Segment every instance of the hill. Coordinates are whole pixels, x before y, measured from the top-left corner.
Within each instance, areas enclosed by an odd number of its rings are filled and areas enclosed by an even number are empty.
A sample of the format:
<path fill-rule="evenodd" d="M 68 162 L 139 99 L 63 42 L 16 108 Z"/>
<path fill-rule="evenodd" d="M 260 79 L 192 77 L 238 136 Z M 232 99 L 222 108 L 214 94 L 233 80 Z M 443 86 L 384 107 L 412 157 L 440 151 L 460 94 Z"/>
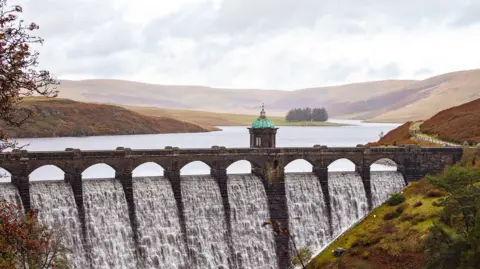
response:
<path fill-rule="evenodd" d="M 159 85 L 129 81 L 101 79 L 74 81 L 68 80 L 62 80 L 59 88 L 61 97 L 80 101 L 108 103 L 130 106 L 158 107 L 181 110 L 196 110 L 227 113 L 257 115 L 261 102 L 265 102 L 270 115 L 284 116 L 289 109 L 296 107 L 324 107 L 328 110 L 331 117 L 369 120 L 373 121 L 396 122 L 425 119 L 446 108 L 480 98 L 480 69 L 454 72 L 437 76 L 420 81 L 410 80 L 391 80 L 355 83 L 345 85 L 313 88 L 290 91 L 250 89 L 225 89 L 195 86 L 170 85 Z"/>
<path fill-rule="evenodd" d="M 446 142 L 461 144 L 466 141 L 474 145 L 480 143 L 480 99 L 478 99 L 467 103 L 441 111 L 426 121 L 411 122 L 407 122 L 391 131 L 382 137 L 379 141 L 367 144 L 370 146 L 382 146 L 408 144 L 419 144 L 429 146 L 437 146 Z"/>
<path fill-rule="evenodd" d="M 82 136 L 115 135 L 169 133 L 198 132 L 205 132 L 215 130 L 217 128 L 207 127 L 203 127 L 195 124 L 176 120 L 178 119 L 145 116 L 118 106 L 86 103 L 78 102 L 66 99 L 27 98 L 21 105 L 22 108 L 26 108 L 32 110 L 36 116 L 26 122 L 20 127 L 5 126 L 2 122 L 0 125 L 1 130 L 7 133 L 10 137 L 21 138 L 43 137 Z"/>
<path fill-rule="evenodd" d="M 480 150 L 465 153 L 459 164 L 448 168 L 442 173 L 412 183 L 400 194 L 392 195 L 388 201 L 374 210 L 360 222 L 343 234 L 308 264 L 307 269 L 375 268 L 390 269 L 404 268 L 417 269 L 428 269 L 447 268 L 451 269 L 470 268 L 480 268 L 480 236 L 478 232 L 480 228 L 480 218 L 477 217 L 480 212 L 480 198 L 479 194 L 480 172 Z M 334 251 L 340 248 L 345 249 L 342 255 L 334 255 Z"/>
<path fill-rule="evenodd" d="M 423 252 L 423 241 L 428 233 L 428 229 L 434 221 L 438 221 L 442 207 L 436 206 L 441 198 L 435 197 L 428 197 L 428 193 L 439 192 L 426 179 L 413 183 L 403 191 L 406 201 L 403 205 L 391 206 L 385 204 L 372 211 L 368 216 L 337 239 L 308 265 L 308 269 L 319 269 L 328 268 L 332 269 L 349 268 L 375 268 L 390 269 L 397 268 L 424 269 L 426 261 Z M 335 257 L 332 251 L 338 248 L 344 248 L 348 250 L 340 259 Z M 386 217 L 387 213 L 393 216 Z"/>
<path fill-rule="evenodd" d="M 197 124 L 204 126 L 250 126 L 254 120 L 259 116 L 257 115 L 238 114 L 226 113 L 222 113 L 191 110 L 183 110 L 167 109 L 154 107 L 124 106 L 125 108 L 147 116 L 166 117 L 185 120 Z M 340 124 L 328 122 L 287 122 L 284 117 L 268 115 L 268 118 L 273 122 L 275 126 L 343 126 L 346 124 Z"/>
<path fill-rule="evenodd" d="M 420 126 L 420 130 L 424 133 L 436 136 L 441 139 L 447 141 L 462 143 L 465 141 L 475 144 L 480 143 L 480 97 L 479 99 L 454 107 L 448 109 L 440 112 L 424 122 Z"/>

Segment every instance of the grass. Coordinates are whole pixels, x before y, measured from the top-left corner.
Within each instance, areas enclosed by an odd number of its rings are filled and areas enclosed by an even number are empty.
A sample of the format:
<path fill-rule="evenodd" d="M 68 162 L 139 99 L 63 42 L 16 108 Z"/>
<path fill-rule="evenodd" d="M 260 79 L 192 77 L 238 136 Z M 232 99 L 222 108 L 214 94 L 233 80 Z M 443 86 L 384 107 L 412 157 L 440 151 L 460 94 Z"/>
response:
<path fill-rule="evenodd" d="M 257 115 L 238 114 L 228 113 L 220 113 L 203 111 L 189 110 L 182 110 L 168 109 L 153 107 L 125 106 L 126 108 L 141 114 L 152 116 L 170 117 L 198 124 L 204 126 L 250 126 L 254 120 L 259 116 Z M 274 116 L 269 116 L 267 115 L 274 125 L 279 126 L 346 126 L 346 124 L 339 124 L 327 122 L 287 122 L 284 117 Z"/>
<path fill-rule="evenodd" d="M 370 213 L 366 218 L 342 235 L 309 263 L 308 269 L 333 268 L 356 268 L 355 265 L 362 261 L 370 268 L 423 268 L 423 240 L 432 224 L 438 220 L 442 207 L 433 205 L 443 198 L 436 197 L 430 197 L 426 194 L 439 191 L 425 179 L 413 183 L 403 191 L 406 201 L 396 206 L 382 205 Z M 332 251 L 340 247 L 348 249 L 346 253 L 339 258 L 334 257 Z M 369 253 L 364 255 L 361 253 Z"/>

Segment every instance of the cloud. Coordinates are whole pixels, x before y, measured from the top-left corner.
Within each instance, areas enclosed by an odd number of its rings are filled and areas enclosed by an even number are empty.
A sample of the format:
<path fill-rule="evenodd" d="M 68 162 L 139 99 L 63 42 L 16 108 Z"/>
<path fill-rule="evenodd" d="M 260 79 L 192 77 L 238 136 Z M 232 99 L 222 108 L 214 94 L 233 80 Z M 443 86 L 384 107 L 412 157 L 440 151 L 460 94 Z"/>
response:
<path fill-rule="evenodd" d="M 421 1 L 367 0 L 363 1 L 349 0 L 149 0 L 10 0 L 24 5 L 25 19 L 37 22 L 41 28 L 39 34 L 46 39 L 41 51 L 40 64 L 61 78 L 116 78 L 164 84 L 195 84 L 220 87 L 294 89 L 380 79 L 422 79 L 426 76 L 464 69 L 479 68 L 480 56 L 477 51 L 480 46 L 480 4 L 474 0 L 425 0 Z"/>

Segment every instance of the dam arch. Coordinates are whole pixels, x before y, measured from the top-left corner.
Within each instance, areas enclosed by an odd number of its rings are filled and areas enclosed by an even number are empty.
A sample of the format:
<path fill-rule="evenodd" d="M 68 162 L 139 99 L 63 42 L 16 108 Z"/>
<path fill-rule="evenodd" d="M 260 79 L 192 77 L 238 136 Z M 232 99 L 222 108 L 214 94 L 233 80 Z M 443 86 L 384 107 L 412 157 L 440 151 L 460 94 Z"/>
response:
<path fill-rule="evenodd" d="M 82 178 L 83 179 L 96 179 L 103 178 L 107 179 L 115 178 L 116 176 L 116 171 L 113 167 L 106 163 L 98 163 L 90 166 L 86 168 L 81 172 Z"/>
<path fill-rule="evenodd" d="M 312 172 L 314 165 L 309 161 L 305 159 L 301 158 L 290 161 L 286 164 L 284 168 L 286 173 L 300 173 L 298 172 L 307 173 Z"/>
<path fill-rule="evenodd" d="M 199 161 L 191 161 L 184 165 L 180 168 L 180 176 L 199 175 L 210 175 L 211 171 L 211 166 L 206 163 L 207 162 Z"/>
<path fill-rule="evenodd" d="M 29 175 L 29 181 L 41 181 L 46 180 L 44 181 L 53 180 L 63 180 L 65 177 L 65 171 L 59 167 L 55 165 L 51 164 L 47 165 L 44 165 L 37 168 L 32 171 Z"/>
<path fill-rule="evenodd" d="M 250 161 L 246 160 L 238 160 L 228 165 L 226 169 L 227 174 L 250 174 L 252 170 L 253 166 L 253 165 Z"/>
<path fill-rule="evenodd" d="M 156 177 L 163 176 L 165 170 L 162 166 L 155 162 L 147 162 L 140 164 L 133 168 L 132 171 L 132 177 Z"/>

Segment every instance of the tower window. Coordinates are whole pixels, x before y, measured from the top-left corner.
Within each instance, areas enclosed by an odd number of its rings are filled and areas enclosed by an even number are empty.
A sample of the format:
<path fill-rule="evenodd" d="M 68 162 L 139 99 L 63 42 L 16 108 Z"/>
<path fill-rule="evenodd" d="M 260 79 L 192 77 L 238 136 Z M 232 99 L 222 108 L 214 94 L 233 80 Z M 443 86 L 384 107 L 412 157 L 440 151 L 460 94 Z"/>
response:
<path fill-rule="evenodd" d="M 261 138 L 260 137 L 256 137 L 256 146 L 261 146 Z"/>

